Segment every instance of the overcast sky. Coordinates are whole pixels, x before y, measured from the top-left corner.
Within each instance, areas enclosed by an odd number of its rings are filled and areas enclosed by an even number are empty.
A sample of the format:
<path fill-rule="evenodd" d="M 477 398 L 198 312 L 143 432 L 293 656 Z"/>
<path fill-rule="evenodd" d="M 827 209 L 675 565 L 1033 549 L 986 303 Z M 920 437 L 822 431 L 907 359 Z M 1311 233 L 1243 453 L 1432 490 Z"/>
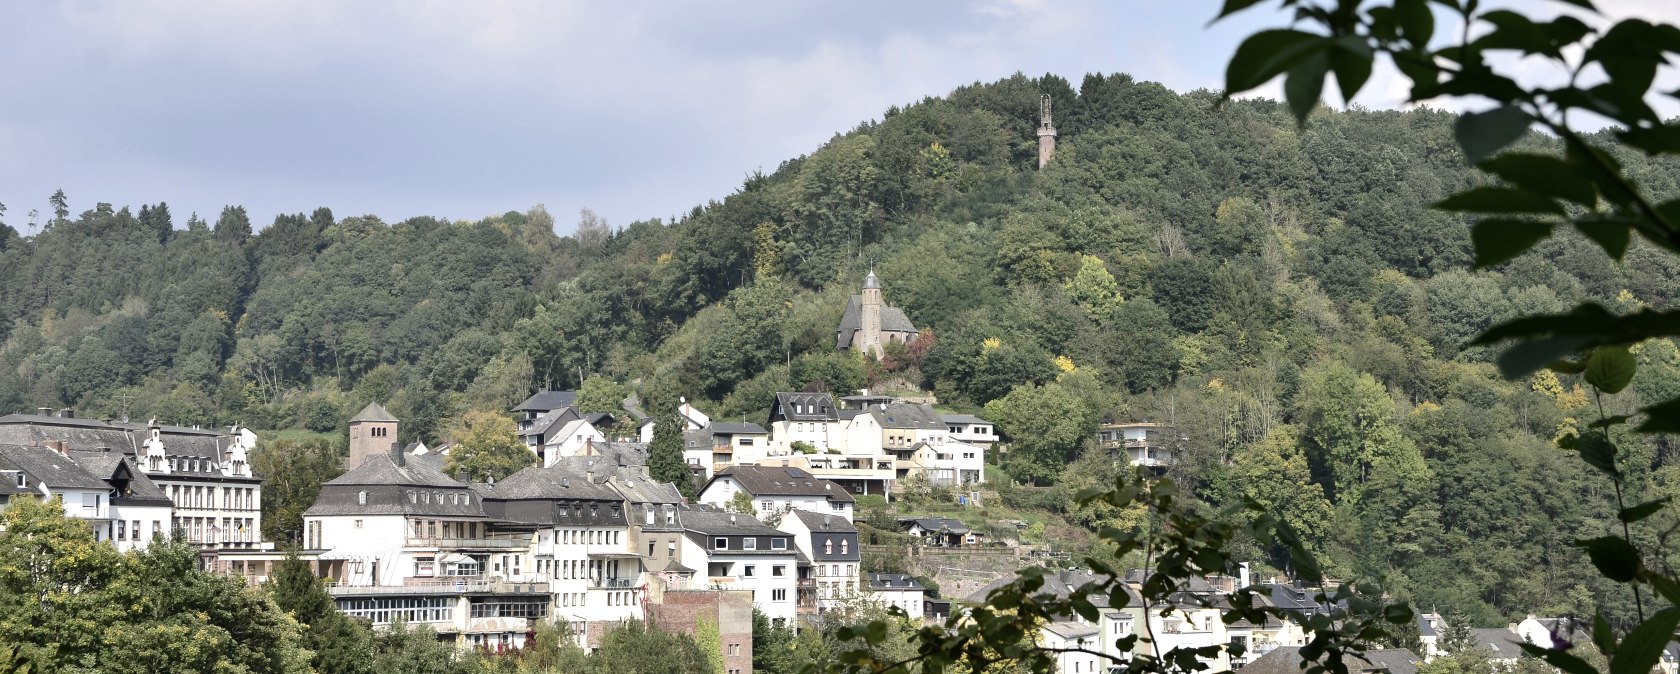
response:
<path fill-rule="evenodd" d="M 121 206 L 168 201 L 180 227 L 192 210 L 211 220 L 224 204 L 243 204 L 259 228 L 279 214 L 329 206 L 339 217 L 370 213 L 392 222 L 420 214 L 467 220 L 544 203 L 568 233 L 580 208 L 590 207 L 619 227 L 639 219 L 670 216 L 730 193 L 754 170 L 766 171 L 887 110 L 973 82 L 1053 72 L 1076 84 L 1086 72 L 1124 72 L 1180 90 L 1219 87 L 1226 61 L 1241 37 L 1278 19 L 1262 15 L 1209 27 L 1215 0 L 943 2 L 608 2 L 247 0 L 236 2 L 57 2 L 16 0 L 0 11 L 0 201 L 10 208 L 0 219 L 27 233 L 28 210 L 50 211 L 46 197 L 62 186 L 77 213 L 102 200 Z M 1610 12 L 1676 16 L 1678 1 L 1600 0 Z M 1399 101 L 1398 83 L 1380 76 L 1360 103 L 1388 107 Z"/>

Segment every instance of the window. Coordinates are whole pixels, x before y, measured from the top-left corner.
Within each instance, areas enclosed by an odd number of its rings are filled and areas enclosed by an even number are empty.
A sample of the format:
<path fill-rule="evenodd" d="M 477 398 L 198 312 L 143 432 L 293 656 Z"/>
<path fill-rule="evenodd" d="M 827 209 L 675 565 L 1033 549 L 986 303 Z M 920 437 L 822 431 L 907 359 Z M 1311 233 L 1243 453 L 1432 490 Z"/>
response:
<path fill-rule="evenodd" d="M 724 537 L 716 537 L 714 540 L 714 549 L 719 550 L 728 550 L 728 539 Z"/>
<path fill-rule="evenodd" d="M 407 494 L 412 504 L 418 503 L 418 495 L 416 491 L 411 490 L 407 492 Z"/>
<path fill-rule="evenodd" d="M 849 554 L 849 539 L 844 539 L 844 537 L 841 541 L 841 554 L 845 555 Z"/>
<path fill-rule="evenodd" d="M 771 542 L 771 550 L 785 550 L 787 545 L 785 538 L 781 538 L 773 538 Z"/>
<path fill-rule="evenodd" d="M 830 501 L 831 509 L 835 511 L 843 511 L 844 507 L 843 503 L 838 501 Z"/>
<path fill-rule="evenodd" d="M 769 511 L 773 509 L 773 504 L 770 500 L 766 500 L 760 502 L 760 510 Z"/>
<path fill-rule="evenodd" d="M 357 518 L 354 522 L 354 528 L 359 529 L 363 529 L 363 520 Z"/>
<path fill-rule="evenodd" d="M 367 493 L 365 490 L 358 493 L 358 505 L 367 505 Z"/>
<path fill-rule="evenodd" d="M 829 538 L 824 540 L 824 555 L 833 555 L 833 539 Z"/>
<path fill-rule="evenodd" d="M 742 550 L 757 550 L 757 539 L 753 537 L 748 537 L 743 539 Z"/>
<path fill-rule="evenodd" d="M 117 531 L 116 540 L 127 540 L 127 532 L 126 521 L 120 520 L 117 523 Z M 136 531 L 136 538 L 138 541 L 138 531 Z"/>
<path fill-rule="evenodd" d="M 786 565 L 776 565 L 772 567 L 772 577 L 781 577 L 785 576 L 786 570 Z"/>
<path fill-rule="evenodd" d="M 743 577 L 754 577 L 756 569 L 755 565 L 745 565 L 743 568 Z"/>
<path fill-rule="evenodd" d="M 772 589 L 772 601 L 782 602 L 787 600 L 787 593 L 786 589 Z"/>

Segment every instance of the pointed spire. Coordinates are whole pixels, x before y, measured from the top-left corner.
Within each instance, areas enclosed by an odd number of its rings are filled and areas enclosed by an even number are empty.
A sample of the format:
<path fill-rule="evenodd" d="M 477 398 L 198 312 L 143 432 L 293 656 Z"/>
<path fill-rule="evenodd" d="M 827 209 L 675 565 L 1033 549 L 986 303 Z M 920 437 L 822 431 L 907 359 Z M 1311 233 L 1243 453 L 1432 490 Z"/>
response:
<path fill-rule="evenodd" d="M 878 280 L 873 270 L 871 269 L 865 279 L 863 286 L 864 289 L 878 289 L 880 288 Z"/>

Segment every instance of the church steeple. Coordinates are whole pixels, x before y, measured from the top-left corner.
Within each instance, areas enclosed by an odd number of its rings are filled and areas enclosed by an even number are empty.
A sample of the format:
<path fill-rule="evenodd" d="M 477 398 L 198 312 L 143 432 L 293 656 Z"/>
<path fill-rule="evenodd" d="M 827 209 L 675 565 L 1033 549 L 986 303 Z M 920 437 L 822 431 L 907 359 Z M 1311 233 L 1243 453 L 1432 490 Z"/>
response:
<path fill-rule="evenodd" d="M 881 320 L 882 306 L 881 290 L 878 279 L 871 269 L 865 279 L 861 294 L 859 341 L 859 348 L 867 353 L 871 353 L 879 357 L 882 352 Z"/>
<path fill-rule="evenodd" d="M 1037 132 L 1039 143 L 1039 168 L 1043 169 L 1053 157 L 1056 146 L 1057 132 L 1053 124 L 1051 98 L 1049 94 L 1041 94 L 1041 122 Z"/>

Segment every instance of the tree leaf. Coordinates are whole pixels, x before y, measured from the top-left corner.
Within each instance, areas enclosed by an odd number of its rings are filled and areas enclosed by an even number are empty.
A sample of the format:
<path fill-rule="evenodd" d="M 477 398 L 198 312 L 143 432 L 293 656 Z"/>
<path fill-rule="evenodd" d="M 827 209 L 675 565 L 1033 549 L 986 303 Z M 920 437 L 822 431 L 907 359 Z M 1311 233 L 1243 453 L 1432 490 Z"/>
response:
<path fill-rule="evenodd" d="M 1524 190 L 1505 187 L 1484 186 L 1462 191 L 1434 204 L 1435 208 L 1452 211 L 1504 214 L 1548 214 L 1562 216 L 1566 214 L 1562 207 L 1554 200 L 1548 197 Z"/>
<path fill-rule="evenodd" d="M 1488 268 L 1517 257 L 1551 234 L 1553 227 L 1550 223 L 1497 218 L 1480 221 L 1473 226 L 1472 237 L 1475 253 L 1475 267 Z"/>
<path fill-rule="evenodd" d="M 1533 644 L 1521 643 L 1520 647 L 1524 652 L 1545 662 L 1568 674 L 1601 674 L 1584 660 L 1566 651 L 1541 648 Z"/>
<path fill-rule="evenodd" d="M 1326 39 L 1322 36 L 1291 29 L 1273 29 L 1259 32 L 1249 37 L 1238 47 L 1227 66 L 1225 97 L 1253 89 L 1264 84 L 1292 67 L 1316 48 L 1321 50 Z"/>
<path fill-rule="evenodd" d="M 1369 79 L 1372 71 L 1373 54 L 1370 45 L 1358 36 L 1345 36 L 1337 39 L 1328 54 L 1330 68 L 1335 73 L 1339 89 L 1344 103 L 1351 104 L 1352 100 Z"/>
<path fill-rule="evenodd" d="M 1597 538 L 1577 540 L 1576 545 L 1586 550 L 1592 562 L 1606 578 L 1623 583 L 1630 582 L 1636 577 L 1640 564 L 1640 556 L 1638 550 L 1621 538 L 1612 536 L 1606 536 Z M 1669 632 L 1673 630 L 1671 625 Z"/>
<path fill-rule="evenodd" d="M 1318 104 L 1323 90 L 1324 80 L 1329 67 L 1329 58 L 1326 50 L 1317 50 L 1308 54 L 1289 69 L 1285 80 L 1284 91 L 1287 104 L 1298 121 L 1302 123 Z"/>
<path fill-rule="evenodd" d="M 1263 0 L 1225 0 L 1220 12 L 1216 18 L 1215 21 L 1246 9 L 1262 1 Z"/>
<path fill-rule="evenodd" d="M 1584 374 L 1585 381 L 1606 393 L 1615 394 L 1623 390 L 1632 379 L 1637 370 L 1637 363 L 1626 346 L 1620 345 L 1600 346 L 1588 357 Z"/>
<path fill-rule="evenodd" d="M 1676 398 L 1647 407 L 1642 410 L 1646 416 L 1645 421 L 1636 430 L 1642 433 L 1680 433 L 1680 398 Z"/>
<path fill-rule="evenodd" d="M 1616 449 L 1602 430 L 1593 430 L 1580 435 L 1575 438 L 1573 447 L 1589 465 L 1603 472 L 1614 480 L 1620 480 L 1620 473 L 1615 461 Z"/>
<path fill-rule="evenodd" d="M 1650 501 L 1621 510 L 1618 514 L 1618 518 L 1624 522 L 1630 523 L 1642 520 L 1661 511 L 1672 498 L 1665 497 L 1657 500 Z"/>
<path fill-rule="evenodd" d="M 1680 625 L 1680 609 L 1670 607 L 1658 612 L 1645 620 L 1627 634 L 1611 659 L 1610 674 L 1646 674 L 1654 668 L 1667 644 L 1673 639 L 1676 627 Z"/>
<path fill-rule="evenodd" d="M 1528 130 L 1533 118 L 1516 105 L 1507 105 L 1488 111 L 1463 114 L 1455 124 L 1455 136 L 1470 163 L 1477 164 L 1520 138 Z"/>
<path fill-rule="evenodd" d="M 1559 197 L 1589 207 L 1597 205 L 1598 197 L 1594 184 L 1588 176 L 1581 174 L 1577 167 L 1555 156 L 1526 153 L 1507 153 L 1481 162 L 1478 167 L 1499 177 L 1503 180 L 1516 186 L 1535 193 Z"/>
<path fill-rule="evenodd" d="M 1614 634 L 1608 622 L 1600 611 L 1595 611 L 1592 632 L 1592 638 L 1595 645 L 1604 656 L 1612 656 L 1617 648 Z"/>
<path fill-rule="evenodd" d="M 1632 227 L 1630 223 L 1618 220 L 1601 219 L 1576 221 L 1576 228 L 1597 243 L 1613 259 L 1619 261 L 1623 258 L 1630 243 Z"/>

